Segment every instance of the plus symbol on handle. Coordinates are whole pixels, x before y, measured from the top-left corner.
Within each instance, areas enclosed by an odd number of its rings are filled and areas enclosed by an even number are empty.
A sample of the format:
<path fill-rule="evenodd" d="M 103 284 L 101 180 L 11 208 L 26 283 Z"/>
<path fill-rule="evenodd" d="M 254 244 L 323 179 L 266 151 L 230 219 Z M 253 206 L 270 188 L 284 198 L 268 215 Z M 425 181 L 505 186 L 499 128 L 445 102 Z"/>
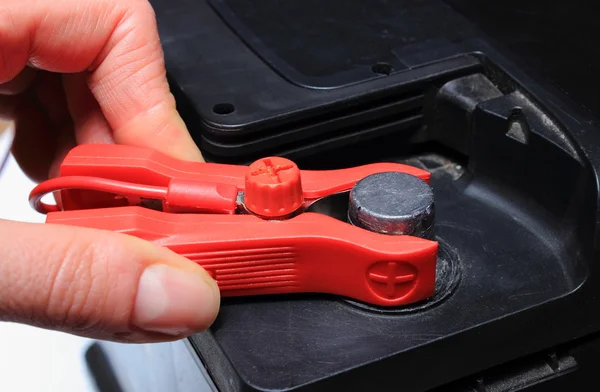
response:
<path fill-rule="evenodd" d="M 367 275 L 372 282 L 386 285 L 385 286 L 385 295 L 390 298 L 395 298 L 398 294 L 398 290 L 399 286 L 412 282 L 416 279 L 416 273 L 412 272 L 406 272 L 404 268 L 398 268 L 399 266 L 397 262 L 388 262 L 385 271 L 379 271 L 384 273 L 371 272 Z"/>

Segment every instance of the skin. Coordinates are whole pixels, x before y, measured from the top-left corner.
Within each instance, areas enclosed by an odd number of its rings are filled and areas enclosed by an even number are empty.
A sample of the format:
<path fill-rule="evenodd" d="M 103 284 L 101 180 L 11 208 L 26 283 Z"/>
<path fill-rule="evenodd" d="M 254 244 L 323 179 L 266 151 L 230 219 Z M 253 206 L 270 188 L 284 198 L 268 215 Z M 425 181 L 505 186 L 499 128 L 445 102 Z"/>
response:
<path fill-rule="evenodd" d="M 192 141 L 177 111 L 167 83 L 163 57 L 153 11 L 147 0 L 3 0 L 0 4 L 0 116 L 14 121 L 16 134 L 12 152 L 26 174 L 38 182 L 54 175 L 66 153 L 75 145 L 87 143 L 118 143 L 152 148 L 180 159 L 202 161 L 202 155 Z M 149 342 L 174 340 L 208 328 L 219 311 L 219 293 L 216 284 L 200 266 L 167 250 L 123 234 L 61 226 L 50 226 L 0 220 L 0 320 L 27 324 L 98 339 L 126 342 Z"/>

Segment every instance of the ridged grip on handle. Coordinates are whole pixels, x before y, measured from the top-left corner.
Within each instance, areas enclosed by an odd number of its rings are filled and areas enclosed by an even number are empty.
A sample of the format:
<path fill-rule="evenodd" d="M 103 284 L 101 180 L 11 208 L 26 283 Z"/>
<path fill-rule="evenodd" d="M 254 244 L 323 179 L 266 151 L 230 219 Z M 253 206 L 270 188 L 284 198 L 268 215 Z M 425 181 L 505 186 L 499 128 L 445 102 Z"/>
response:
<path fill-rule="evenodd" d="M 216 279 L 223 297 L 294 293 L 322 293 L 338 295 L 381 306 L 395 306 L 412 303 L 429 298 L 434 292 L 438 242 L 407 236 L 389 236 L 373 233 L 320 214 L 305 213 L 282 222 L 266 221 L 250 215 L 185 215 L 171 214 L 135 207 L 49 213 L 46 223 L 88 227 L 127 233 L 166 247 L 201 265 Z"/>

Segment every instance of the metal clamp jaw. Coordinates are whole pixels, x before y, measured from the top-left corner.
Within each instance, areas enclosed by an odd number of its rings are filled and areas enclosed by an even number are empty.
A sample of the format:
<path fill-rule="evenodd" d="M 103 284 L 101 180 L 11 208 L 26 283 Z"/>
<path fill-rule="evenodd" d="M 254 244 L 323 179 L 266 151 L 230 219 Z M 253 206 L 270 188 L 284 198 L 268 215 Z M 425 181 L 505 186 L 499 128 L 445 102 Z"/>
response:
<path fill-rule="evenodd" d="M 46 223 L 87 227 L 126 233 L 164 246 L 204 267 L 217 282 L 223 297 L 295 293 L 324 293 L 342 296 L 380 306 L 397 306 L 421 301 L 434 294 L 438 243 L 430 238 L 423 238 L 416 235 L 376 232 L 358 212 L 361 195 L 351 193 L 358 182 L 377 174 L 394 173 L 424 184 L 430 181 L 430 173 L 417 168 L 393 163 L 383 163 L 329 171 L 303 171 L 287 159 L 277 157 L 265 158 L 246 166 L 180 161 L 144 148 L 116 145 L 83 145 L 73 149 L 64 160 L 58 177 L 40 184 L 29 194 L 32 206 L 47 216 Z M 351 224 L 320 213 L 309 212 L 314 202 L 347 191 L 354 202 L 354 219 L 360 218 L 365 225 Z M 56 192 L 57 206 L 42 203 L 42 196 Z"/>

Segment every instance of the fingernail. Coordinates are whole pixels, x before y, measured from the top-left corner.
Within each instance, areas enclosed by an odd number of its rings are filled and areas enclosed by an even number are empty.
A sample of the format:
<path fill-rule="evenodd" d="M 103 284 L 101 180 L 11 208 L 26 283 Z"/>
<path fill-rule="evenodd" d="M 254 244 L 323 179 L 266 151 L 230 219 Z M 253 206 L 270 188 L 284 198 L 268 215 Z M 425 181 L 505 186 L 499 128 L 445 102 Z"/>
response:
<path fill-rule="evenodd" d="M 143 330 L 173 335 L 185 335 L 208 328 L 215 318 L 220 304 L 218 290 L 215 283 L 209 281 L 202 274 L 180 270 L 166 265 L 155 264 L 146 268 L 140 278 L 132 323 Z"/>

